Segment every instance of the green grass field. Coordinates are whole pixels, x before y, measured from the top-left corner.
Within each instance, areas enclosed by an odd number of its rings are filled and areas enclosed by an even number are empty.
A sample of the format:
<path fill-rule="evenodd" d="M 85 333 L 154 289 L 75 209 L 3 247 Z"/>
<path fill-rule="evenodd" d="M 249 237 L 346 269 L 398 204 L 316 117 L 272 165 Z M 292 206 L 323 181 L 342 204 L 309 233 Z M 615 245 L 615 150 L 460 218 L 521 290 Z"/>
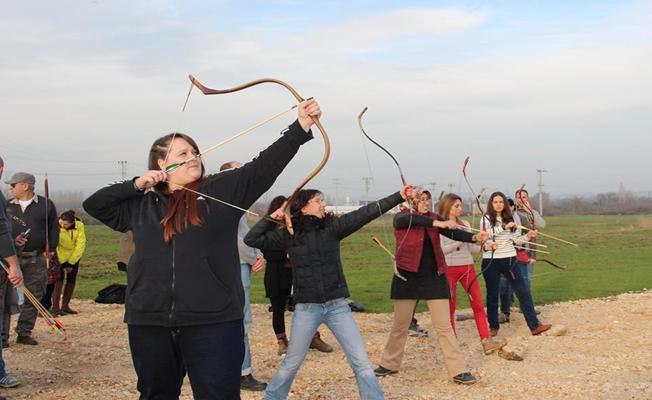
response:
<path fill-rule="evenodd" d="M 543 238 L 538 241 L 549 246 L 548 250 L 554 253 L 546 257 L 559 264 L 568 265 L 566 272 L 556 269 L 544 263 L 537 264 L 533 286 L 533 296 L 537 304 L 606 296 L 626 292 L 652 288 L 652 216 L 565 216 L 547 218 L 548 228 L 541 232 L 557 236 L 579 244 L 578 248 Z M 361 303 L 371 312 L 392 312 L 392 303 L 389 297 L 389 286 L 392 276 L 391 264 L 388 256 L 370 240 L 374 234 L 386 243 L 390 239 L 388 247 L 393 250 L 393 235 L 390 219 L 385 218 L 374 222 L 342 242 L 342 254 L 344 267 L 352 298 Z M 94 298 L 98 290 L 111 283 L 125 283 L 125 274 L 115 268 L 118 240 L 118 234 L 102 226 L 87 226 L 88 247 L 82 261 L 78 280 L 77 297 Z M 264 293 L 262 273 L 255 275 L 252 285 L 252 303 L 267 303 Z M 463 296 L 459 300 L 461 308 L 468 307 L 468 300 Z M 479 277 L 478 282 L 484 285 L 483 279 Z"/>

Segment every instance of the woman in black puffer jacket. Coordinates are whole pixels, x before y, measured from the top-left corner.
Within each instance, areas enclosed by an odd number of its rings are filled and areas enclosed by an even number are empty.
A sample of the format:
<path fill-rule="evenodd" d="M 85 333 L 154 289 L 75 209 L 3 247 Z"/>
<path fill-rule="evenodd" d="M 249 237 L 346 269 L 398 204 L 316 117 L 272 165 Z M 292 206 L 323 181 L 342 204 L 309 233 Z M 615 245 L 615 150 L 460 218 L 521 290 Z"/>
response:
<path fill-rule="evenodd" d="M 292 324 L 292 339 L 289 343 L 288 352 L 268 386 L 265 395 L 266 400 L 286 399 L 294 378 L 305 358 L 311 341 L 319 325 L 323 323 L 329 327 L 342 347 L 355 374 L 361 399 L 383 399 L 384 397 L 367 355 L 362 337 L 346 301 L 349 293 L 340 258 L 340 241 L 371 221 L 404 201 L 411 190 L 407 185 L 401 191 L 340 217 L 325 213 L 325 203 L 322 193 L 316 190 L 302 190 L 291 207 L 292 218 L 295 233 L 292 237 L 286 230 L 274 229 L 274 223 L 262 218 L 243 239 L 247 245 L 261 249 L 287 251 L 292 262 L 295 308 Z M 270 215 L 277 220 L 283 220 L 283 211 L 279 209 Z"/>

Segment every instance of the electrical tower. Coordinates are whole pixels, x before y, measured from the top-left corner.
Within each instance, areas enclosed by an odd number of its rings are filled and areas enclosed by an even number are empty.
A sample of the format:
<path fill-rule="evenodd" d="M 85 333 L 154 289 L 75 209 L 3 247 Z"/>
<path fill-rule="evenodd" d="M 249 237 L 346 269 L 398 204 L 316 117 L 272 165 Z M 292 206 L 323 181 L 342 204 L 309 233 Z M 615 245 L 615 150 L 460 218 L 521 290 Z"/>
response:
<path fill-rule="evenodd" d="M 121 174 L 121 178 L 123 181 L 127 179 L 127 161 L 118 161 L 119 166 L 120 164 Z"/>
<path fill-rule="evenodd" d="M 543 216 L 543 173 L 548 172 L 547 170 L 543 169 L 537 169 L 538 175 L 539 173 L 538 189 L 539 211 L 540 215 Z"/>
<path fill-rule="evenodd" d="M 365 192 L 364 205 L 370 204 L 369 203 L 369 197 L 368 195 L 370 186 L 373 180 L 373 178 L 371 177 L 364 177 L 361 179 L 363 179 L 365 186 Z"/>

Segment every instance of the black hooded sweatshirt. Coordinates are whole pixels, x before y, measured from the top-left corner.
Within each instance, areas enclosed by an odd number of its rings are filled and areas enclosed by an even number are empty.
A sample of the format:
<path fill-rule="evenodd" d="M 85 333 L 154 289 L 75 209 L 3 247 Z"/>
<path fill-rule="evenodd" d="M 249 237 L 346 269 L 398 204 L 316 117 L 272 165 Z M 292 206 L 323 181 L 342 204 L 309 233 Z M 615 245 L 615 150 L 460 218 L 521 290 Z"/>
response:
<path fill-rule="evenodd" d="M 85 200 L 83 206 L 88 213 L 113 229 L 122 232 L 133 231 L 135 251 L 127 269 L 128 281 L 125 305 L 125 322 L 134 325 L 148 325 L 172 327 L 198 325 L 231 321 L 243 318 L 244 291 L 241 281 L 237 239 L 238 222 L 244 212 L 198 195 L 199 208 L 202 225 L 188 226 L 180 233 L 174 235 L 170 244 L 165 243 L 161 221 L 167 212 L 168 202 L 166 195 L 154 190 L 138 191 L 131 180 L 104 187 Z M 302 145 L 313 137 L 304 131 L 296 120 L 277 141 L 260 153 L 258 157 L 241 167 L 205 177 L 198 191 L 247 210 L 271 186 Z"/>

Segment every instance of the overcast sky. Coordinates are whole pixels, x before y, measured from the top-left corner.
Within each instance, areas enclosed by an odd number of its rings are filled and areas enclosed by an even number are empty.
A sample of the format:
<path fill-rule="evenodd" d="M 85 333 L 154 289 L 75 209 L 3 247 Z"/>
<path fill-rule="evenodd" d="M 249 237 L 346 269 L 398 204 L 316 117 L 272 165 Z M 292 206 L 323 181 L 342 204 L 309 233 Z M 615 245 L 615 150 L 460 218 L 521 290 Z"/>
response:
<path fill-rule="evenodd" d="M 522 183 L 535 192 L 538 169 L 545 169 L 544 182 L 551 196 L 616 191 L 621 181 L 629 191 L 652 191 L 650 160 L 652 123 L 652 1 L 441 2 L 425 1 L 239 1 L 13 1 L 3 0 L 0 16 L 0 120 L 3 126 L 0 153 L 6 164 L 5 176 L 17 171 L 49 174 L 51 190 L 77 190 L 89 193 L 121 176 L 119 161 L 126 161 L 129 178 L 143 173 L 148 150 L 155 138 L 176 130 L 191 134 L 203 149 L 293 104 L 294 99 L 280 87 L 266 84 L 232 95 L 205 96 L 194 90 L 186 112 L 180 112 L 189 86 L 187 75 L 191 72 L 209 87 L 224 88 L 266 76 L 290 82 L 304 97 L 314 96 L 322 105 L 322 121 L 332 141 L 331 159 L 319 177 L 309 184 L 333 196 L 338 178 L 338 196 L 358 198 L 364 193 L 363 177 L 373 176 L 370 198 L 386 194 L 400 188 L 399 174 L 390 159 L 373 145 L 362 142 L 355 116 L 368 105 L 364 121 L 367 132 L 397 156 L 410 183 L 428 185 L 434 181 L 436 193 L 452 184 L 456 192 L 468 193 L 460 173 L 465 156 L 472 157 L 467 172 L 474 186 L 511 193 Z M 247 161 L 272 142 L 296 116 L 289 114 L 206 156 L 208 170 L 216 170 L 222 162 L 234 159 Z M 270 193 L 289 192 L 321 158 L 324 144 L 318 135 L 299 152 Z"/>

